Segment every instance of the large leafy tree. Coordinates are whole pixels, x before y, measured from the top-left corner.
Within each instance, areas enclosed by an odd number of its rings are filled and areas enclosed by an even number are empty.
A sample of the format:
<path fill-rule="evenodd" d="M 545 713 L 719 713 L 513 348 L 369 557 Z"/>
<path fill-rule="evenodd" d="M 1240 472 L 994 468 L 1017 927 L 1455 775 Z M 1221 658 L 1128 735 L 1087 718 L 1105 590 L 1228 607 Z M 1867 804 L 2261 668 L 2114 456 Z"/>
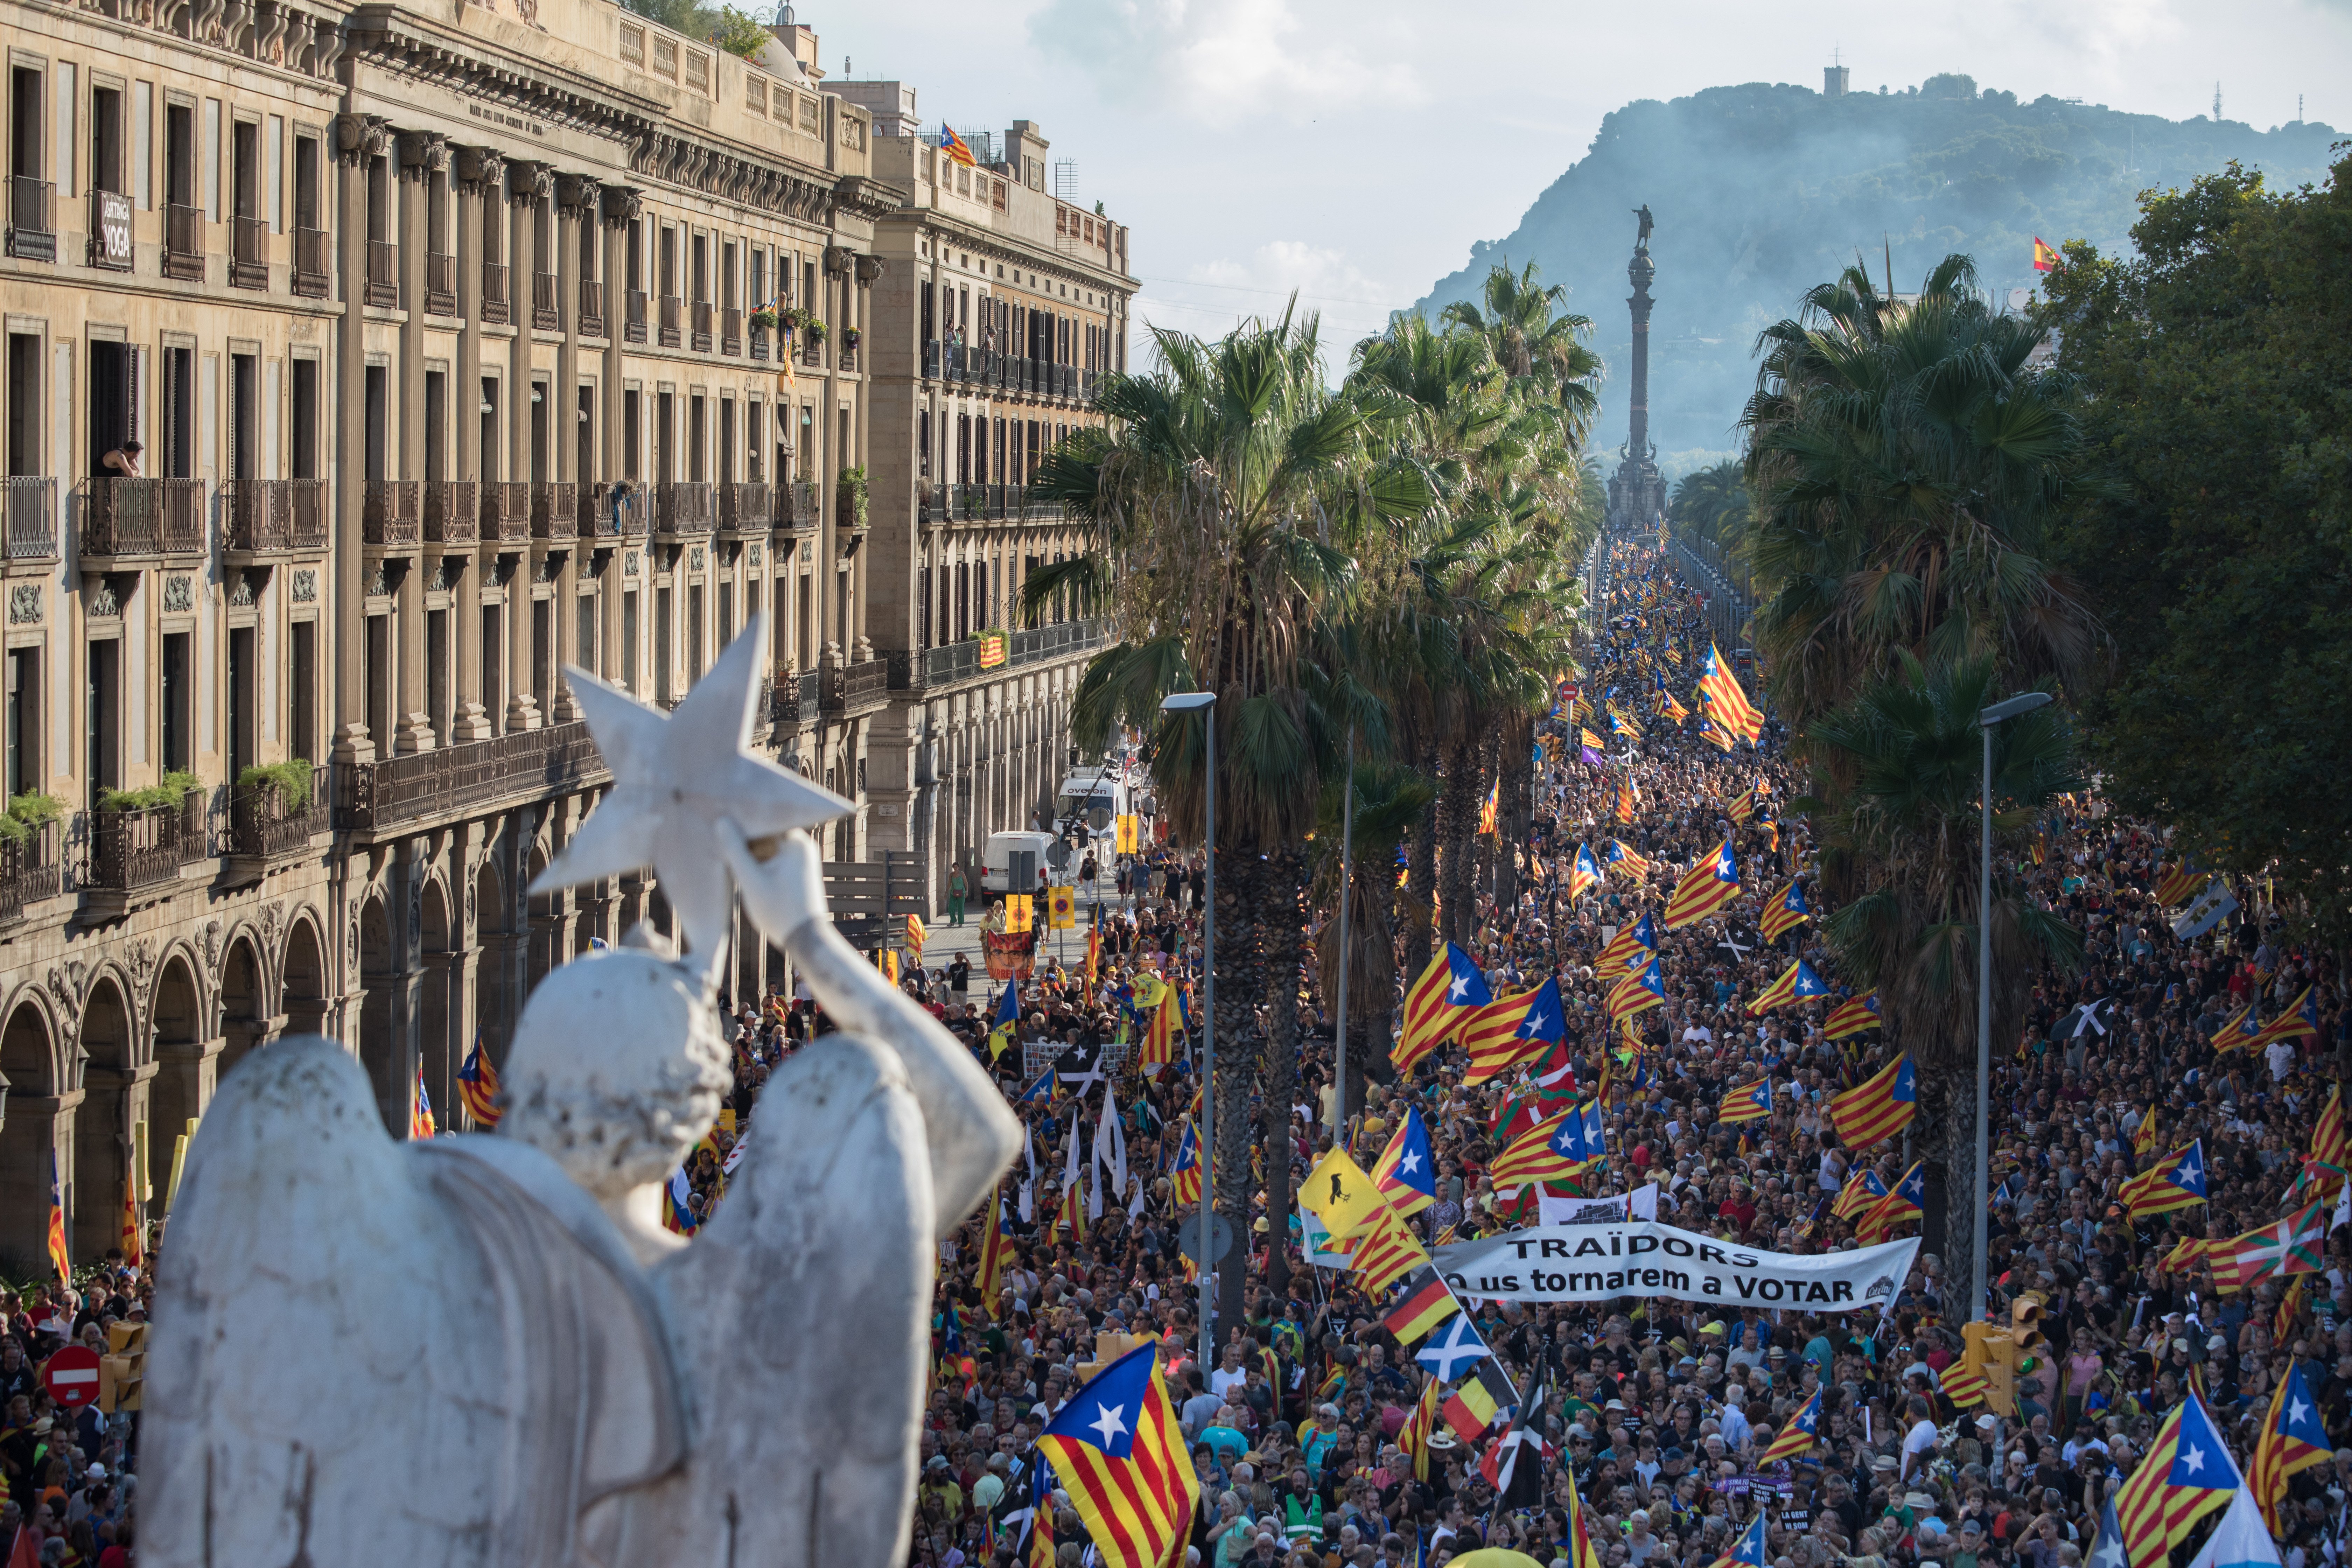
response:
<path fill-rule="evenodd" d="M 1859 885 L 1825 927 L 1847 980 L 1878 993 L 1885 1029 L 1914 1056 L 1931 1181 L 1927 1228 L 1943 1227 L 1948 1278 L 1966 1279 L 1973 1265 L 1973 1238 L 1966 1192 L 1973 1159 L 1983 751 L 1978 712 L 2009 693 L 1990 656 L 1929 667 L 1898 649 L 1895 670 L 1809 726 L 1805 743 L 1846 783 L 1832 800 L 1805 800 L 1825 851 L 1846 856 Z M 2080 962 L 2080 936 L 2008 873 L 2017 861 L 1999 845 L 2018 843 L 2061 794 L 2083 787 L 2069 719 L 2053 704 L 1995 727 L 1992 779 L 1997 873 L 1991 913 L 1992 1037 L 2005 1045 L 2021 1028 L 2038 970 Z"/>
<path fill-rule="evenodd" d="M 2341 952 L 2352 937 L 2352 157 L 2320 188 L 2283 194 L 2239 167 L 2145 198 L 2132 258 L 2113 258 L 2076 245 L 2050 279 L 2051 323 L 2061 330 L 2060 361 L 2089 391 L 2084 416 L 2095 457 L 2117 481 L 2071 515 L 2059 542 L 2063 560 L 2097 595 L 2116 647 L 2110 678 L 2087 694 L 2095 759 L 2120 804 L 2176 827 L 2180 844 L 2215 869 L 2271 875 L 2309 927 Z"/>
<path fill-rule="evenodd" d="M 2012 680 L 2078 677 L 2096 648 L 2096 623 L 2078 585 L 2048 561 L 2048 533 L 2058 512 L 2082 487 L 2081 440 L 2067 380 L 2033 363 L 2040 326 L 1987 305 L 1968 258 L 1954 256 L 1938 264 L 1910 300 L 1884 297 L 1859 267 L 1807 294 L 1802 313 L 1761 333 L 1759 388 L 1743 417 L 1756 511 L 1746 542 L 1763 592 L 1753 630 L 1780 717 L 1798 729 L 1891 670 L 1898 648 L 1934 662 L 1989 654 Z"/>
<path fill-rule="evenodd" d="M 1182 837 L 1200 843 L 1206 830 L 1209 724 L 1215 724 L 1217 1138 L 1213 1168 L 1217 1205 L 1241 1239 L 1249 1235 L 1254 1147 L 1283 1149 L 1297 1088 L 1301 978 L 1307 962 L 1307 844 L 1323 779 L 1340 752 L 1344 693 L 1323 655 L 1357 588 L 1352 539 L 1426 509 L 1430 497 L 1423 468 L 1377 450 L 1361 401 L 1324 385 L 1314 320 L 1286 315 L 1273 323 L 1253 322 L 1213 344 L 1166 331 L 1154 334 L 1160 367 L 1149 374 L 1108 377 L 1097 393 L 1112 431 L 1049 454 L 1034 487 L 1093 524 L 1094 552 L 1032 573 L 1023 589 L 1031 613 L 1072 586 L 1101 595 L 1118 641 L 1090 662 L 1072 705 L 1074 740 L 1103 747 L 1121 723 L 1147 731 L 1161 805 Z M 1286 1160 L 1268 1158 L 1264 1173 L 1274 1257 L 1269 1286 L 1280 1294 L 1290 1192 Z M 1243 1320 L 1244 1269 L 1222 1269 L 1220 1315 Z M 1162 698 L 1195 689 L 1217 694 L 1210 714 L 1164 714 Z M 1248 1112 L 1255 1096 L 1265 1115 L 1254 1138 Z"/>

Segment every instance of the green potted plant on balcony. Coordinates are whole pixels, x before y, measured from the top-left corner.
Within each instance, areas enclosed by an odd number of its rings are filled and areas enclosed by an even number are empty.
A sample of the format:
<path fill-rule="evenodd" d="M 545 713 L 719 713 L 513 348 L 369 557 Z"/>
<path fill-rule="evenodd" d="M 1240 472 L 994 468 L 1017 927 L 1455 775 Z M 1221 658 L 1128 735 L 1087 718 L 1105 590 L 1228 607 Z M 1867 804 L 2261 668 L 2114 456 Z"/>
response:
<path fill-rule="evenodd" d="M 842 525 L 854 530 L 863 530 L 867 526 L 868 489 L 866 471 L 863 467 L 843 468 L 837 477 L 836 520 Z"/>
<path fill-rule="evenodd" d="M 237 774 L 236 784 L 240 793 L 257 792 L 267 785 L 277 790 L 281 807 L 288 811 L 300 810 L 309 805 L 312 787 L 312 764 L 306 760 L 295 759 L 275 763 L 248 765 Z"/>
<path fill-rule="evenodd" d="M 753 330 L 764 332 L 773 332 L 780 327 L 781 320 L 778 310 L 772 306 L 762 306 L 751 312 L 750 321 Z"/>
<path fill-rule="evenodd" d="M 843 336 L 844 347 L 854 353 L 857 350 L 862 340 L 862 332 L 858 328 L 845 328 Z"/>
<path fill-rule="evenodd" d="M 813 345 L 821 346 L 827 341 L 829 329 L 824 320 L 804 310 L 803 315 L 802 328 L 807 342 Z"/>
<path fill-rule="evenodd" d="M 157 784 L 132 790 L 110 789 L 100 792 L 97 808 L 104 813 L 179 807 L 190 795 L 203 789 L 203 783 L 194 773 L 183 770 L 167 773 Z"/>
<path fill-rule="evenodd" d="M 5 813 L 0 813 L 0 844 L 20 845 L 27 841 L 41 827 L 62 814 L 63 803 L 58 796 L 37 792 L 29 792 L 16 795 L 8 801 Z"/>

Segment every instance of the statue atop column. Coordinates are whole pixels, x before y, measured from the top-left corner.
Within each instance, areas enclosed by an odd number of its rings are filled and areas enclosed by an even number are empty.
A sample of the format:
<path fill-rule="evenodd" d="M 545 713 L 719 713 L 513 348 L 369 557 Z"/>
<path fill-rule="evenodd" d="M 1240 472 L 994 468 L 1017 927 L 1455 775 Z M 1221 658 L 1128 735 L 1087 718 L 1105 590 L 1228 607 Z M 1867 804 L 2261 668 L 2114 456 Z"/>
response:
<path fill-rule="evenodd" d="M 881 1568 L 907 1556 L 938 1243 L 989 1195 L 1019 1144 L 1019 1126 L 972 1057 L 832 930 L 812 828 L 850 805 L 745 751 L 766 627 L 758 616 L 669 718 L 576 669 L 567 672 L 616 784 L 541 879 L 541 889 L 654 866 L 688 939 L 683 959 L 642 938 L 558 968 L 530 995 L 509 1055 L 498 1131 L 402 1144 L 386 1133 L 364 1070 L 342 1047 L 313 1036 L 257 1050 L 224 1080 L 191 1148 L 163 1260 L 146 1384 L 142 1553 L 155 1563 L 426 1562 L 468 1568 L 733 1562 Z M 839 1033 L 786 1060 L 762 1092 L 724 1204 L 689 1245 L 660 1225 L 666 1181 L 711 1126 L 731 1079 L 711 984 L 726 960 L 737 895 L 763 937 L 789 952 Z"/>
<path fill-rule="evenodd" d="M 1637 240 L 1626 270 L 1633 291 L 1628 300 L 1632 329 L 1629 386 L 1630 404 L 1628 438 L 1621 449 L 1621 463 L 1609 482 L 1607 525 L 1612 532 L 1623 533 L 1658 529 L 1664 517 L 1666 486 L 1655 462 L 1656 449 L 1649 436 L 1648 360 L 1650 321 L 1654 302 L 1649 290 L 1656 271 L 1648 246 L 1654 226 L 1651 210 L 1645 204 L 1634 209 L 1638 221 Z"/>

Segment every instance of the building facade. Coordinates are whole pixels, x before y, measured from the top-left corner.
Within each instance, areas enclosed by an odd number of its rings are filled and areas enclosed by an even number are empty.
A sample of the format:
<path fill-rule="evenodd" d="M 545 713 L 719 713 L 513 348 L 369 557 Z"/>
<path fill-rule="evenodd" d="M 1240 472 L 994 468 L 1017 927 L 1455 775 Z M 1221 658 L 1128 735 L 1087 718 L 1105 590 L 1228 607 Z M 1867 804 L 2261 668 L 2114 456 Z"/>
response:
<path fill-rule="evenodd" d="M 763 611 L 772 643 L 761 737 L 777 757 L 860 804 L 826 845 L 832 859 L 866 852 L 873 742 L 901 728 L 867 616 L 879 580 L 859 488 L 872 437 L 871 354 L 886 266 L 873 241 L 903 197 L 877 177 L 874 116 L 821 86 L 813 33 L 788 26 L 752 60 L 669 32 L 604 0 L 493 0 L 431 9 L 271 0 L 89 0 L 8 8 L 10 193 L 0 287 L 5 330 L 6 785 L 13 804 L 0 868 L 0 1263 L 30 1264 L 56 1182 L 77 1259 L 114 1245 L 127 1196 L 161 1200 L 176 1140 L 239 1056 L 287 1032 L 323 1031 L 356 1050 L 396 1131 L 421 1086 L 446 1122 L 462 1056 L 478 1038 L 496 1060 L 531 983 L 591 942 L 668 915 L 649 878 L 533 898 L 527 889 L 608 782 L 560 672 L 569 663 L 668 705 Z M 780 958 L 741 942 L 734 979 L 754 990 Z M 786 335 L 774 313 L 803 310 L 824 327 Z"/>
<path fill-rule="evenodd" d="M 1087 658 L 1103 645 L 1100 626 L 1067 594 L 1034 617 L 1024 615 L 1019 595 L 1030 570 L 1084 552 L 1082 529 L 1026 491 L 1041 457 L 1077 431 L 1105 423 L 1092 401 L 1099 376 L 1124 369 L 1133 281 L 1127 227 L 1053 190 L 1049 143 L 1034 122 L 1016 120 L 1004 133 L 967 137 L 976 162 L 963 164 L 923 133 L 914 88 L 896 81 L 847 81 L 827 87 L 874 114 L 877 177 L 898 191 L 900 202 L 876 222 L 872 247 L 884 268 L 876 292 L 868 451 L 875 513 L 867 634 L 891 670 L 889 703 L 867 731 L 868 846 L 905 856 L 939 909 L 952 866 L 972 867 L 990 832 L 1045 824 L 1070 764 L 1069 704 Z"/>

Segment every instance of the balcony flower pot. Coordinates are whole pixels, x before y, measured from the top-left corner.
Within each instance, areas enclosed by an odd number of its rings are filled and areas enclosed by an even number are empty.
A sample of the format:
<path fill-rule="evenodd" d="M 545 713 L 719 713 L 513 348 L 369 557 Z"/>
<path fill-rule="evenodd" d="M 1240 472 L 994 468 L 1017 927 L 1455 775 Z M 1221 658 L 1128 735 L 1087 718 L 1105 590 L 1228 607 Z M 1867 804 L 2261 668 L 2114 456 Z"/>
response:
<path fill-rule="evenodd" d="M 857 350 L 863 338 L 859 329 L 845 329 L 843 337 L 844 346 L 853 353 Z"/>
<path fill-rule="evenodd" d="M 773 309 L 762 308 L 751 312 L 750 324 L 756 331 L 770 332 L 776 331 L 780 323 L 779 313 Z"/>
<path fill-rule="evenodd" d="M 867 526 L 868 489 L 866 470 L 861 467 L 842 469 L 837 478 L 836 517 L 838 525 L 851 529 L 863 529 Z"/>

